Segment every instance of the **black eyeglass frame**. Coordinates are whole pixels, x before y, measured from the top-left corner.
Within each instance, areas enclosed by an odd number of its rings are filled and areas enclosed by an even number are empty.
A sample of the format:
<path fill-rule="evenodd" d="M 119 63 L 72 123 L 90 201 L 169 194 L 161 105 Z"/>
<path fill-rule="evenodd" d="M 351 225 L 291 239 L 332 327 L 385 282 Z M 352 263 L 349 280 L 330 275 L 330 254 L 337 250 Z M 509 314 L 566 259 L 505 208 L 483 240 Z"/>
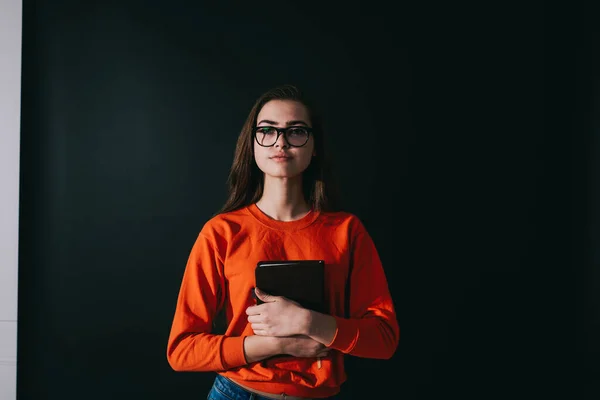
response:
<path fill-rule="evenodd" d="M 258 126 L 253 128 L 253 135 L 256 141 L 260 146 L 265 147 L 273 147 L 277 142 L 280 136 L 283 135 L 285 142 L 291 147 L 301 147 L 305 146 L 308 141 L 309 141 L 310 137 L 313 133 L 313 128 L 305 126 L 292 126 L 284 128 L 278 128 L 270 125 L 268 126 Z M 272 145 L 264 145 L 259 142 L 257 135 L 258 129 L 268 128 L 277 130 L 277 136 L 275 140 Z M 299 128 L 306 130 L 308 134 L 307 133 L 306 141 L 301 145 L 294 145 L 290 143 L 287 137 L 287 132 L 291 129 L 297 129 Z"/>

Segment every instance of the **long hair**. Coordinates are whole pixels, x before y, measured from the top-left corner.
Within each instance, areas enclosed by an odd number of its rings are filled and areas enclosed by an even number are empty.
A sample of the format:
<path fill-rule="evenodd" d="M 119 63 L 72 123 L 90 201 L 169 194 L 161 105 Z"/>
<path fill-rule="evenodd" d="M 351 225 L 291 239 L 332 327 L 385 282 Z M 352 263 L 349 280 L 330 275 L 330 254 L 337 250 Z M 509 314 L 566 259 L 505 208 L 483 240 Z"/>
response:
<path fill-rule="evenodd" d="M 333 186 L 330 178 L 331 168 L 327 161 L 323 137 L 324 135 L 321 116 L 313 105 L 297 87 L 287 84 L 270 89 L 257 99 L 244 123 L 237 141 L 234 157 L 227 182 L 228 186 L 228 197 L 224 205 L 218 213 L 223 213 L 236 210 L 257 202 L 263 194 L 264 182 L 264 174 L 258 167 L 254 158 L 254 142 L 253 129 L 256 125 L 258 115 L 264 105 L 271 100 L 290 100 L 298 102 L 304 105 L 308 112 L 313 130 L 313 137 L 315 145 L 315 155 L 307 168 L 302 174 L 303 190 L 304 198 L 313 209 L 319 211 L 335 211 L 337 204 L 337 193 Z"/>

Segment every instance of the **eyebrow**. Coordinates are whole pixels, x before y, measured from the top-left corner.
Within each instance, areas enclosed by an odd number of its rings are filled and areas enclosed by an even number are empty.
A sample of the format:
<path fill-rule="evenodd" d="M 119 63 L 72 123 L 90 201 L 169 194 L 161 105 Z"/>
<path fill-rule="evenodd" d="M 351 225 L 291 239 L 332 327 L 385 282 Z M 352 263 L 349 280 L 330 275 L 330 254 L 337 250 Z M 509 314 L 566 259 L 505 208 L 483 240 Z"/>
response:
<path fill-rule="evenodd" d="M 286 124 L 287 126 L 296 125 L 303 125 L 308 127 L 309 125 L 305 122 L 301 120 L 290 120 L 292 121 L 287 121 Z M 259 125 L 265 123 L 271 125 L 278 125 L 278 123 L 274 121 L 268 120 L 261 120 L 261 121 L 256 124 Z"/>

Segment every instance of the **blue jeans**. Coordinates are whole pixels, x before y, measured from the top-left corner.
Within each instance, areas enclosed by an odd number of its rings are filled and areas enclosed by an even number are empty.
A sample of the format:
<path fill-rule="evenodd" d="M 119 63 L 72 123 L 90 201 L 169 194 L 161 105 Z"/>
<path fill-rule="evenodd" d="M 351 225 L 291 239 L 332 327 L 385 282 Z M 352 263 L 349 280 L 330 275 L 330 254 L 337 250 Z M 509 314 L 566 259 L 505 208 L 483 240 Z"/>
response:
<path fill-rule="evenodd" d="M 207 400 L 273 400 L 268 398 L 252 393 L 237 385 L 230 380 L 219 375 L 218 374 L 208 395 Z M 330 397 L 326 399 L 335 399 L 335 397 Z"/>

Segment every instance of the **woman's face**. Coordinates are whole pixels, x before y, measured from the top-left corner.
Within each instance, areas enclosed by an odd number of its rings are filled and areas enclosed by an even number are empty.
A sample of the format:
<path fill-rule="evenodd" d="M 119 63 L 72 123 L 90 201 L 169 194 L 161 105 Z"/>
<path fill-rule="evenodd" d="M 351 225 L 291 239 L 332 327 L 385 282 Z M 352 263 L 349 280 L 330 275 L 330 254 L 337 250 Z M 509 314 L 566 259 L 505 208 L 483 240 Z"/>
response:
<path fill-rule="evenodd" d="M 314 140 L 312 134 L 308 135 L 308 140 L 303 147 L 291 147 L 286 141 L 282 133 L 272 147 L 264 147 L 258 144 L 257 140 L 253 137 L 254 145 L 254 157 L 259 168 L 267 176 L 278 178 L 292 178 L 298 176 L 308 167 L 314 154 Z M 277 135 L 275 131 L 270 132 L 267 127 L 285 128 L 292 127 L 311 127 L 311 122 L 307 111 L 304 105 L 298 102 L 289 100 L 271 100 L 264 105 L 257 116 L 257 127 L 266 127 L 258 133 L 259 140 L 263 140 L 265 144 L 271 144 Z M 290 132 L 289 139 L 295 143 L 302 144 L 302 135 Z"/>

